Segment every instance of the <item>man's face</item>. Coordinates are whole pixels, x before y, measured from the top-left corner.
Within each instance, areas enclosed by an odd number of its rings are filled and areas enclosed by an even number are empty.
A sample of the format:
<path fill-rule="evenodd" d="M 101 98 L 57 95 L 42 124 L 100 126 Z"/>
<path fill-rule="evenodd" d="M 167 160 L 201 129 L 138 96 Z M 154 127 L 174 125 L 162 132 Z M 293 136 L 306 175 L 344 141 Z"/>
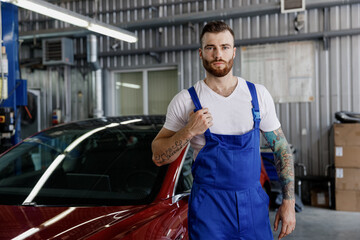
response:
<path fill-rule="evenodd" d="M 227 75 L 231 71 L 233 64 L 233 60 L 235 56 L 234 40 L 233 37 L 229 31 L 224 31 L 219 33 L 205 33 L 202 40 L 202 47 L 199 51 L 200 57 L 202 59 L 204 67 L 208 73 L 217 77 L 222 77 Z"/>

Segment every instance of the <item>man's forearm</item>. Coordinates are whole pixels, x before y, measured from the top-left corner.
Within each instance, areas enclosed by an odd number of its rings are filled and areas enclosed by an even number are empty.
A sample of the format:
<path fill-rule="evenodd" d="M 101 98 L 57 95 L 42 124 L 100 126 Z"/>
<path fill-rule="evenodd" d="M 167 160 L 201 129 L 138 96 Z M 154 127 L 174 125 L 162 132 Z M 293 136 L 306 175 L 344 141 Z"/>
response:
<path fill-rule="evenodd" d="M 153 160 L 155 164 L 159 166 L 173 162 L 180 154 L 181 152 L 190 141 L 191 137 L 185 130 L 181 130 L 174 135 L 168 138 L 160 138 L 155 140 L 152 145 L 153 155 Z"/>
<path fill-rule="evenodd" d="M 154 140 L 152 144 L 153 158 L 154 163 L 159 166 L 173 162 L 180 154 L 182 149 L 188 144 L 193 137 L 204 133 L 208 128 L 212 126 L 212 118 L 208 108 L 203 108 L 195 112 L 193 111 L 190 112 L 190 117 L 188 122 L 184 128 L 177 132 L 173 132 L 164 128 L 161 130 Z"/>
<path fill-rule="evenodd" d="M 285 137 L 281 128 L 280 128 L 272 132 L 263 132 L 263 135 L 269 144 L 274 153 L 275 157 L 275 164 L 280 181 L 282 187 L 283 199 L 295 200 L 294 185 L 294 160 L 288 143 Z"/>

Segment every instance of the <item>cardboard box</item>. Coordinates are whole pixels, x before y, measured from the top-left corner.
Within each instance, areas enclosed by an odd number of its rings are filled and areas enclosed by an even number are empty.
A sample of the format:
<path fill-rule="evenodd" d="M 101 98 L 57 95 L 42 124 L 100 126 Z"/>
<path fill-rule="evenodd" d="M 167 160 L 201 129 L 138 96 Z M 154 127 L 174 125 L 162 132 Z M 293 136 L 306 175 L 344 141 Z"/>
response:
<path fill-rule="evenodd" d="M 334 142 L 335 146 L 360 146 L 360 123 L 344 123 L 340 124 L 334 124 Z"/>
<path fill-rule="evenodd" d="M 345 211 L 355 211 L 360 212 L 360 191 L 352 191 L 336 190 L 335 193 L 336 210 Z"/>
<path fill-rule="evenodd" d="M 360 146 L 335 146 L 335 167 L 338 168 L 338 167 L 343 168 L 360 168 Z"/>
<path fill-rule="evenodd" d="M 326 208 L 329 208 L 329 198 L 328 191 L 324 189 L 313 189 L 310 191 L 311 195 L 311 206 Z"/>
<path fill-rule="evenodd" d="M 356 190 L 360 191 L 360 168 L 336 168 L 336 172 L 335 187 L 336 190 Z"/>

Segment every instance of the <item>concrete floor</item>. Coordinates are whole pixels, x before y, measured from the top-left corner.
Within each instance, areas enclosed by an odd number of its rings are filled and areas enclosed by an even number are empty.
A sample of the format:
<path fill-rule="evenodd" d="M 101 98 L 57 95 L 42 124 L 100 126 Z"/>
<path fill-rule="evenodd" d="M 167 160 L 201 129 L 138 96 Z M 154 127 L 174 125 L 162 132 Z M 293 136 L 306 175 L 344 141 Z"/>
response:
<path fill-rule="evenodd" d="M 284 238 L 284 240 L 312 240 L 310 239 L 319 240 L 360 240 L 360 212 L 346 212 L 305 206 L 302 212 L 296 214 L 296 220 L 297 222 L 295 231 L 290 235 Z M 276 212 L 272 209 L 270 212 L 270 218 L 271 224 L 273 227 Z M 278 239 L 280 228 L 277 232 L 273 232 L 274 236 L 274 239 Z"/>

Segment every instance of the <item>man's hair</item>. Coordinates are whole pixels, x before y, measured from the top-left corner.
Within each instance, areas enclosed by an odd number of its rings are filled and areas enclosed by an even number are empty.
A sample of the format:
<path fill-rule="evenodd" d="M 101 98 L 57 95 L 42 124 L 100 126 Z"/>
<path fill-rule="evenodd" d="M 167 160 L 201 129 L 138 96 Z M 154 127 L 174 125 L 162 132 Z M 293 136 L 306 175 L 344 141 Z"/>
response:
<path fill-rule="evenodd" d="M 208 23 L 204 26 L 204 27 L 200 36 L 200 43 L 202 48 L 202 42 L 204 34 L 209 32 L 210 33 L 219 33 L 225 31 L 229 31 L 233 37 L 234 39 L 234 33 L 233 31 L 225 22 L 221 21 L 212 21 Z"/>

